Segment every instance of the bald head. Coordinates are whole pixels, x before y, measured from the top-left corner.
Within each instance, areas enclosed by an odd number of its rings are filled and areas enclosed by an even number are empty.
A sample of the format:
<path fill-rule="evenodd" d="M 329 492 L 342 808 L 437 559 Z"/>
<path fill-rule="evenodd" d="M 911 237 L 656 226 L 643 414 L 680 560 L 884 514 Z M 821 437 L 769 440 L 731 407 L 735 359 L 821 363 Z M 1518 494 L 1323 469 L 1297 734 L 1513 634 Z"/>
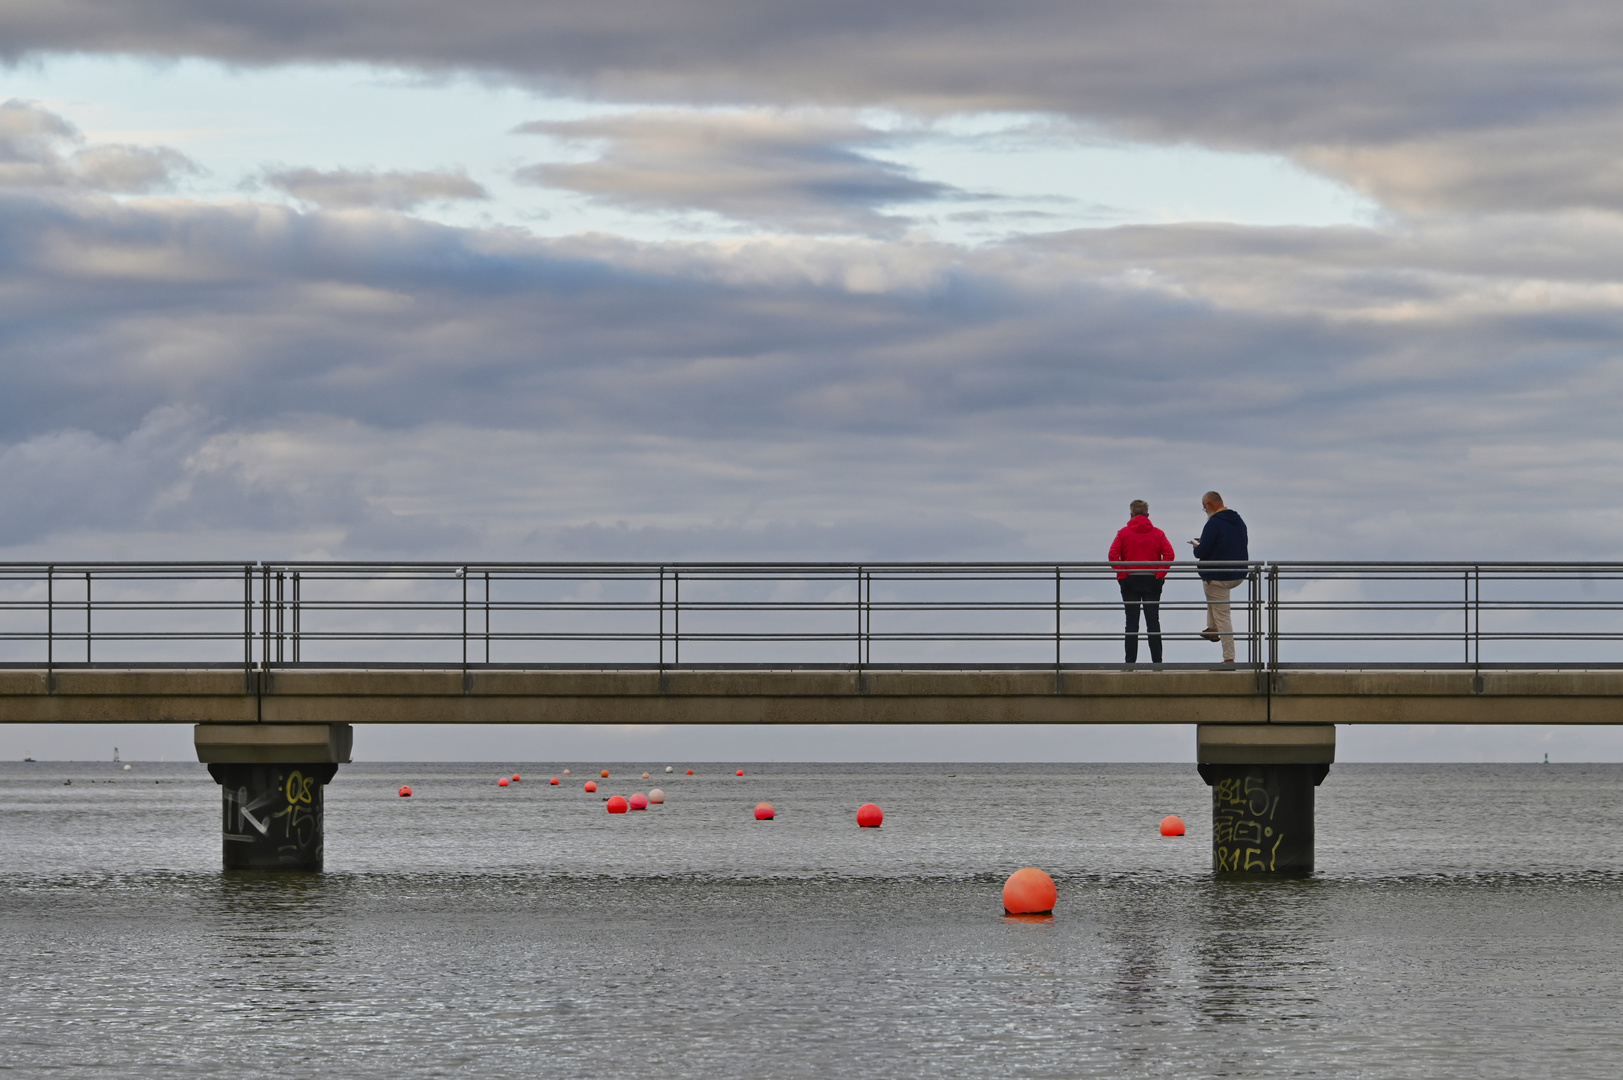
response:
<path fill-rule="evenodd" d="M 1202 505 L 1208 514 L 1214 513 L 1225 508 L 1222 497 L 1217 491 L 1207 491 L 1202 498 Z"/>

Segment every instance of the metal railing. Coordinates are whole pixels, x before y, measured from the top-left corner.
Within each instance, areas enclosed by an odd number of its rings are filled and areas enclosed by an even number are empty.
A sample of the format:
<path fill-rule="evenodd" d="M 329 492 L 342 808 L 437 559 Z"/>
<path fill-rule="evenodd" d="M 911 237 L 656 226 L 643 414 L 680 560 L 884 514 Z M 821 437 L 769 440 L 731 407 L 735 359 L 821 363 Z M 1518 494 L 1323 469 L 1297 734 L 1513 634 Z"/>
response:
<path fill-rule="evenodd" d="M 241 667 L 247 672 L 292 667 L 539 668 L 1073 668 L 1122 667 L 1123 609 L 1114 567 L 1107 563 L 609 564 L 260 562 L 198 563 L 0 564 L 0 666 L 57 669 L 93 667 Z M 1202 565 L 1244 575 L 1231 603 L 1238 664 L 1261 670 L 1338 667 L 1400 668 L 1623 667 L 1623 563 L 1250 562 Z M 1167 667 L 1211 667 L 1217 646 L 1201 639 L 1207 612 L 1195 565 L 1175 564 L 1166 577 L 1159 609 Z"/>

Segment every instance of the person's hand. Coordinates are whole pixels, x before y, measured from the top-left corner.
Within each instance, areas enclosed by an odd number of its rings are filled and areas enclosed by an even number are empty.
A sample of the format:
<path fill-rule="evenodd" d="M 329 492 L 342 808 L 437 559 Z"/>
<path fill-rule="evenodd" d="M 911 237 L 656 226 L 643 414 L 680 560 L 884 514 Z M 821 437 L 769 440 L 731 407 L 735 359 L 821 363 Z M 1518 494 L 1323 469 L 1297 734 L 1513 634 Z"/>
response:
<path fill-rule="evenodd" d="M 1200 542 L 1198 539 L 1192 539 L 1187 541 L 1191 546 L 1198 546 Z"/>

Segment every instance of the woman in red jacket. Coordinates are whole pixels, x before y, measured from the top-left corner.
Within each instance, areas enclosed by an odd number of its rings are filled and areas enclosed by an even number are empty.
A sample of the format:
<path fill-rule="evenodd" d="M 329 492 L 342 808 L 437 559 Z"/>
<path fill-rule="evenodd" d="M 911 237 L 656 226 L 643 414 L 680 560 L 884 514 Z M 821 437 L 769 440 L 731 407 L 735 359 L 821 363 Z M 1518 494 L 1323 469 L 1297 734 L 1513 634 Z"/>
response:
<path fill-rule="evenodd" d="M 1159 618 L 1159 602 L 1168 567 L 1175 560 L 1175 552 L 1163 531 L 1155 527 L 1148 517 L 1148 503 L 1143 500 L 1133 500 L 1130 505 L 1130 522 L 1117 533 L 1107 556 L 1116 570 L 1126 616 L 1125 635 L 1125 659 L 1129 665 L 1137 661 L 1139 614 L 1142 607 L 1152 663 L 1162 664 L 1162 642 Z M 1154 566 L 1124 566 L 1132 563 L 1158 564 Z"/>

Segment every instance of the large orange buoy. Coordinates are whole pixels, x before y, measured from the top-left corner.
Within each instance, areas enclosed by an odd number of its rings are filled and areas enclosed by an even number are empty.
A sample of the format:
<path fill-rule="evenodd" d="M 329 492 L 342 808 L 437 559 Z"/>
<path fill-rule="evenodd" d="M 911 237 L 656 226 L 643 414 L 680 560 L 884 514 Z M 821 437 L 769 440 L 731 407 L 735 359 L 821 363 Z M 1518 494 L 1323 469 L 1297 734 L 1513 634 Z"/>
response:
<path fill-rule="evenodd" d="M 1169 837 L 1185 835 L 1186 829 L 1184 821 L 1176 815 L 1169 815 L 1160 822 L 1160 835 Z"/>
<path fill-rule="evenodd" d="M 510 782 L 506 777 L 503 777 L 498 779 L 498 786 L 505 787 L 509 786 Z"/>
<path fill-rule="evenodd" d="M 626 813 L 629 808 L 627 800 L 624 797 L 616 795 L 608 799 L 606 805 L 607 811 L 612 814 L 621 814 Z"/>
<path fill-rule="evenodd" d="M 595 781 L 587 781 L 582 789 L 588 793 L 594 793 L 598 790 Z"/>
<path fill-rule="evenodd" d="M 1041 869 L 1026 868 L 1017 871 L 1008 878 L 1003 889 L 1003 903 L 1006 914 L 1016 915 L 1029 914 L 1050 914 L 1054 909 L 1057 897 L 1057 889 L 1051 877 Z"/>
<path fill-rule="evenodd" d="M 857 822 L 859 827 L 866 828 L 879 827 L 883 820 L 883 811 L 877 804 L 867 803 L 858 808 L 857 815 Z"/>
<path fill-rule="evenodd" d="M 557 786 L 561 783 L 558 777 L 552 777 L 549 782 L 551 786 Z"/>
<path fill-rule="evenodd" d="M 656 787 L 650 790 L 648 794 L 648 799 L 651 804 L 663 804 L 665 800 L 665 794 L 662 789 Z"/>
<path fill-rule="evenodd" d="M 735 774 L 740 777 L 744 775 L 744 770 L 738 769 Z"/>
<path fill-rule="evenodd" d="M 769 820 L 775 818 L 775 808 L 768 802 L 763 801 L 757 804 L 754 809 L 754 816 L 756 820 Z"/>
<path fill-rule="evenodd" d="M 690 776 L 694 775 L 694 770 L 689 768 L 686 772 L 686 775 Z"/>
<path fill-rule="evenodd" d="M 629 809 L 637 811 L 645 810 L 649 804 L 649 800 L 647 796 L 641 792 L 637 792 L 632 795 L 629 800 Z"/>
<path fill-rule="evenodd" d="M 609 770 L 603 769 L 605 770 L 601 770 L 600 775 L 603 778 L 609 778 L 610 774 Z"/>
<path fill-rule="evenodd" d="M 398 793 L 400 797 L 410 797 L 413 793 L 409 785 L 405 785 L 400 788 Z"/>

